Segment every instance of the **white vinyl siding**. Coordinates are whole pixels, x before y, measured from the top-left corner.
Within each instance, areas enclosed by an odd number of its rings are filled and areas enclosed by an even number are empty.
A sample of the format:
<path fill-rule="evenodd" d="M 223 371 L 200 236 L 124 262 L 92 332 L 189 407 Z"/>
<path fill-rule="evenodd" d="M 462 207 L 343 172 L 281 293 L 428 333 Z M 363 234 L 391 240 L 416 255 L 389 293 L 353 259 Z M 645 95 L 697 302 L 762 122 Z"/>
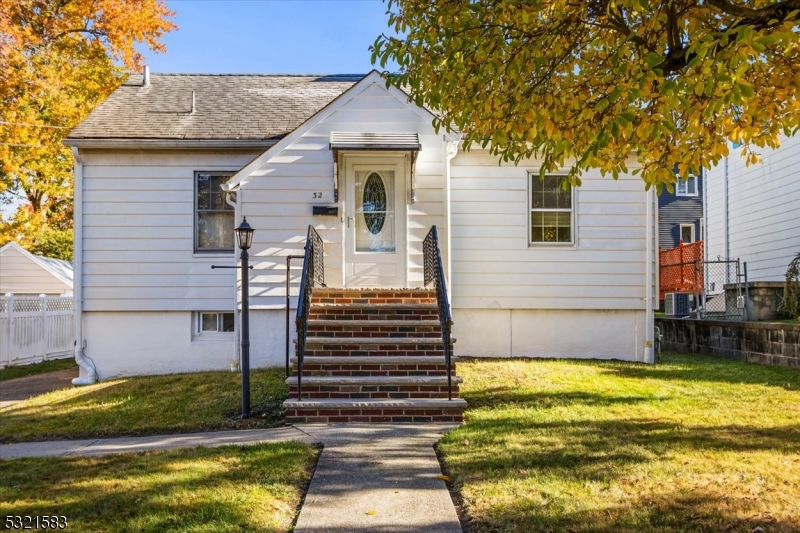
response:
<path fill-rule="evenodd" d="M 574 245 L 569 247 L 547 247 L 529 246 L 530 207 L 527 198 L 529 191 L 529 175 L 539 173 L 535 161 L 523 161 L 517 166 L 497 163 L 497 158 L 484 151 L 474 149 L 453 158 L 451 171 L 452 225 L 452 303 L 454 308 L 525 309 L 594 309 L 645 310 L 646 193 L 641 178 L 634 176 L 622 176 L 617 180 L 601 177 L 599 172 L 591 171 L 582 177 L 583 184 L 574 191 Z"/>
<path fill-rule="evenodd" d="M 213 264 L 234 265 L 234 251 L 199 255 L 194 253 L 195 203 L 195 171 L 233 173 L 257 156 L 259 152 L 188 151 L 125 151 L 81 150 L 83 161 L 83 269 L 84 309 L 88 311 L 209 311 L 232 310 L 236 278 L 232 269 L 210 269 Z"/>
<path fill-rule="evenodd" d="M 444 161 L 442 136 L 434 133 L 430 117 L 412 110 L 409 105 L 388 91 L 382 81 L 368 85 L 326 117 L 302 127 L 297 138 L 283 149 L 275 152 L 244 179 L 240 194 L 242 213 L 255 230 L 252 248 L 261 252 L 251 255 L 251 263 L 255 265 L 251 279 L 251 309 L 282 309 L 285 305 L 286 255 L 302 255 L 308 225 L 313 225 L 324 241 L 326 285 L 337 287 L 343 285 L 344 245 L 342 236 L 345 194 L 345 165 L 339 165 L 339 203 L 334 202 L 334 163 L 329 141 L 331 131 L 364 132 L 419 132 L 422 148 L 417 157 L 415 171 L 416 203 L 407 203 L 407 242 L 409 286 L 421 286 L 423 276 L 422 243 L 432 224 L 438 225 L 441 239 L 446 232 L 445 223 Z M 312 216 L 313 205 L 339 206 L 339 216 Z M 290 295 L 297 295 L 302 260 L 293 261 Z M 406 155 L 406 167 L 410 168 L 410 155 L 404 152 L 368 152 L 370 157 Z"/>
<path fill-rule="evenodd" d="M 764 163 L 747 166 L 740 156 L 741 149 L 732 149 L 727 162 L 727 218 L 725 209 L 726 189 L 725 177 L 726 171 L 725 159 L 708 172 L 707 229 L 709 237 L 708 250 L 709 257 L 724 256 L 727 249 L 731 258 L 738 258 L 747 264 L 749 281 L 783 281 L 789 263 L 800 250 L 800 217 L 798 208 L 800 198 L 800 137 L 781 138 L 782 146 L 776 150 L 765 148 L 760 150 Z"/>

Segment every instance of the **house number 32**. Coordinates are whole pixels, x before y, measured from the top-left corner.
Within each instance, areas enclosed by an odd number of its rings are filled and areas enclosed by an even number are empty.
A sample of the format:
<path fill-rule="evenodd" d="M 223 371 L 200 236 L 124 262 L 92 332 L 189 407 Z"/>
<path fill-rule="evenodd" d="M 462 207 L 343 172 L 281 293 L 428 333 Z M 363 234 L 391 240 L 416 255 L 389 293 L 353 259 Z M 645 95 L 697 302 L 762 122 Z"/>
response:
<path fill-rule="evenodd" d="M 313 192 L 312 194 L 314 199 L 321 199 L 322 197 L 322 193 L 320 192 Z"/>

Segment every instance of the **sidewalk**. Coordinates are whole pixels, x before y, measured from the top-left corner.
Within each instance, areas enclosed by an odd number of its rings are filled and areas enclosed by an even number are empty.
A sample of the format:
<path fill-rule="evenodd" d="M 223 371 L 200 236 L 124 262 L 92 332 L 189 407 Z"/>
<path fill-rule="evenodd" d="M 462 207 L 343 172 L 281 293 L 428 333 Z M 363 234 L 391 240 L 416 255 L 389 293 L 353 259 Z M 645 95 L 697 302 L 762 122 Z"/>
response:
<path fill-rule="evenodd" d="M 456 424 L 307 424 L 273 429 L 230 431 L 158 436 L 10 444 L 0 445 L 0 458 L 37 457 L 82 455 L 87 456 L 197 446 L 243 445 L 277 441 L 296 440 L 324 446 L 296 525 L 295 533 L 421 532 L 426 533 L 462 533 L 461 527 L 446 485 L 438 476 L 442 473 L 432 445 Z"/>

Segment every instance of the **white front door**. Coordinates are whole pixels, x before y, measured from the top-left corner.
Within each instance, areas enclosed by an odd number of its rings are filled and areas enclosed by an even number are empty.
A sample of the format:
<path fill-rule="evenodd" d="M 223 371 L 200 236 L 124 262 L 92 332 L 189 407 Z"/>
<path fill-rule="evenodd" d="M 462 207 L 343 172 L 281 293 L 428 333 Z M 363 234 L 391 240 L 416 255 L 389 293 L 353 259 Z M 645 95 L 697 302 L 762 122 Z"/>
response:
<path fill-rule="evenodd" d="M 406 230 L 406 165 L 404 156 L 370 157 L 347 156 L 345 160 L 346 179 L 345 214 L 345 287 L 406 287 L 407 275 Z"/>

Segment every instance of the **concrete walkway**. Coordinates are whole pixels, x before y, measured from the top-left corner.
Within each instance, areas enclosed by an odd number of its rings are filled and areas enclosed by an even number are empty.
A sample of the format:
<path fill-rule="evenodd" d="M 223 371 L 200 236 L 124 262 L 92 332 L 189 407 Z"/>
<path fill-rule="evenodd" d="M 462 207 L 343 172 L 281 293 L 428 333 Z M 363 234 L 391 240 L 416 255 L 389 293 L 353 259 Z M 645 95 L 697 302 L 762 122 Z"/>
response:
<path fill-rule="evenodd" d="M 36 457 L 81 455 L 85 456 L 198 446 L 244 445 L 278 441 L 295 440 L 324 446 L 296 525 L 295 533 L 419 532 L 424 533 L 461 533 L 462 530 L 445 482 L 436 477 L 442 473 L 432 445 L 444 434 L 457 424 L 344 424 L 338 425 L 308 424 L 274 429 L 230 431 L 175 435 L 29 443 L 0 445 L 0 458 Z"/>
<path fill-rule="evenodd" d="M 309 425 L 296 426 L 325 445 L 296 524 L 295 533 L 407 532 L 442 533 L 462 533 L 461 527 L 447 487 L 437 476 L 442 474 L 433 446 L 445 432 L 453 428 L 457 424 L 373 424 Z"/>

